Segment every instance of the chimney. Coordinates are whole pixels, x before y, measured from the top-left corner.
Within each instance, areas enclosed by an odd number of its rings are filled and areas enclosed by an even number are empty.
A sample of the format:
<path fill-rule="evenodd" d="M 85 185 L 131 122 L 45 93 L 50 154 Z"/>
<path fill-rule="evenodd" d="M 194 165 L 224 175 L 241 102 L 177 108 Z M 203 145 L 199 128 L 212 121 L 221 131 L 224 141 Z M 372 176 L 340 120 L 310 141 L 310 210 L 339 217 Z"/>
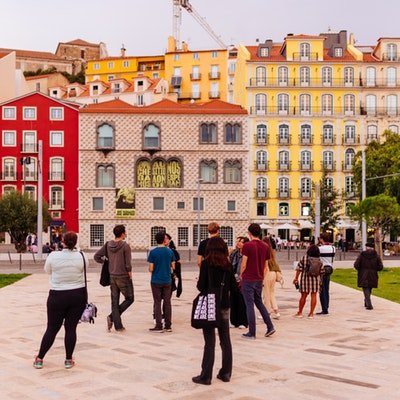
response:
<path fill-rule="evenodd" d="M 125 57 L 126 49 L 124 46 L 124 44 L 122 44 L 122 46 L 120 50 L 121 50 L 121 57 Z"/>

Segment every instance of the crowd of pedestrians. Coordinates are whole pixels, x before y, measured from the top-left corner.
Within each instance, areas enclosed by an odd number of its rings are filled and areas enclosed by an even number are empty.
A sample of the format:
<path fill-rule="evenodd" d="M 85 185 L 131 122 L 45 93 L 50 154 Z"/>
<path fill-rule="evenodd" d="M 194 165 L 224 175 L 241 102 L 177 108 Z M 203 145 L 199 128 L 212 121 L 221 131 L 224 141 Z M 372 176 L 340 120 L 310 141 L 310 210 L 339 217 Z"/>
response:
<path fill-rule="evenodd" d="M 227 244 L 220 236 L 220 227 L 215 221 L 208 225 L 209 237 L 199 243 L 197 263 L 200 269 L 196 287 L 201 293 L 208 289 L 220 288 L 219 308 L 220 312 L 217 329 L 222 355 L 222 364 L 216 377 L 224 382 L 229 382 L 232 374 L 232 346 L 230 338 L 230 328 L 248 329 L 240 336 L 247 340 L 255 340 L 257 336 L 256 317 L 261 318 L 265 325 L 264 337 L 271 337 L 276 331 L 273 320 L 281 317 L 274 287 L 279 283 L 283 287 L 283 278 L 275 253 L 278 249 L 277 239 L 272 236 L 262 237 L 261 225 L 253 223 L 248 226 L 247 235 L 237 237 L 235 248 L 229 252 Z M 43 368 L 43 360 L 63 324 L 65 331 L 65 368 L 72 368 L 74 364 L 73 353 L 76 342 L 76 328 L 85 306 L 87 299 L 84 276 L 85 254 L 77 250 L 77 233 L 67 232 L 62 239 L 63 250 L 49 254 L 45 264 L 45 270 L 50 276 L 50 290 L 47 302 L 48 321 L 39 352 L 34 361 L 34 368 Z M 169 234 L 163 230 L 155 234 L 156 247 L 149 252 L 147 259 L 153 303 L 152 311 L 154 324 L 148 331 L 156 333 L 172 332 L 173 313 L 171 299 L 173 291 L 179 297 L 182 292 L 182 273 L 179 254 Z M 300 294 L 299 305 L 294 317 L 301 318 L 309 293 L 311 300 L 308 318 L 329 314 L 329 286 L 336 249 L 329 241 L 329 236 L 322 232 L 318 245 L 310 243 L 305 254 L 296 266 L 293 283 Z M 113 228 L 114 239 L 107 242 L 94 254 L 94 261 L 104 263 L 107 259 L 110 279 L 111 312 L 106 318 L 108 331 L 124 332 L 125 328 L 120 317 L 134 302 L 134 289 L 132 277 L 132 261 L 131 248 L 126 241 L 126 229 L 124 225 L 118 225 Z M 363 289 L 365 309 L 372 310 L 371 295 L 372 289 L 377 287 L 379 270 L 383 268 L 382 261 L 371 244 L 367 243 L 367 250 L 361 253 L 354 265 L 358 272 L 358 286 Z M 216 341 L 216 328 L 203 328 L 204 347 L 200 374 L 192 378 L 194 383 L 208 385 L 212 383 Z M 315 313 L 319 293 L 321 311 Z"/>

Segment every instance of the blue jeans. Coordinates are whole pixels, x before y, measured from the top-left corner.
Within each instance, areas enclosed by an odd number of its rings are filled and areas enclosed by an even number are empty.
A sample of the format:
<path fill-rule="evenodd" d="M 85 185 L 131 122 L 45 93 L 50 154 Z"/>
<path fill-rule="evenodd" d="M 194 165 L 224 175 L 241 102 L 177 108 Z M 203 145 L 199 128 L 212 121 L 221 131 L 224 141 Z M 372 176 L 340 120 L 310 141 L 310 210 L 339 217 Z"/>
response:
<path fill-rule="evenodd" d="M 262 291 L 263 281 L 248 281 L 244 280 L 242 283 L 242 292 L 246 306 L 247 316 L 249 328 L 249 332 L 251 336 L 256 336 L 256 321 L 255 316 L 254 305 L 256 306 L 260 313 L 267 327 L 268 332 L 269 331 L 274 329 L 271 319 L 267 310 L 262 301 Z"/>
<path fill-rule="evenodd" d="M 320 299 L 321 306 L 322 310 L 322 312 L 326 314 L 328 313 L 329 305 L 329 293 L 330 275 L 323 275 L 321 284 Z"/>
<path fill-rule="evenodd" d="M 134 302 L 134 293 L 132 280 L 130 279 L 128 275 L 122 276 L 111 275 L 110 278 L 111 302 L 111 307 L 112 311 L 110 316 L 114 324 L 115 329 L 118 330 L 123 329 L 121 318 L 121 314 Z M 121 292 L 124 297 L 124 301 L 119 305 L 120 297 Z"/>

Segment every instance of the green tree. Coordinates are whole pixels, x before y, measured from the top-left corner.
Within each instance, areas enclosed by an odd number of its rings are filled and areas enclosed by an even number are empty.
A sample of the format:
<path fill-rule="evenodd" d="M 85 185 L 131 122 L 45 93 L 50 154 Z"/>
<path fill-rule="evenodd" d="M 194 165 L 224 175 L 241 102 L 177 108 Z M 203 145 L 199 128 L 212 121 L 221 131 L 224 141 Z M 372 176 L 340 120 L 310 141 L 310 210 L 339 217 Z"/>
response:
<path fill-rule="evenodd" d="M 336 226 L 341 215 L 342 202 L 341 199 L 340 192 L 332 186 L 327 185 L 327 174 L 325 170 L 321 179 L 319 182 L 320 192 L 320 219 L 321 231 L 325 232 L 332 229 Z M 311 220 L 315 225 L 315 200 L 311 207 L 310 214 Z M 315 236 L 319 236 L 319 232 L 315 232 Z"/>
<path fill-rule="evenodd" d="M 383 135 L 385 140 L 382 144 L 376 141 L 372 141 L 365 150 L 366 160 L 366 178 L 380 177 L 400 172 L 400 135 L 396 134 L 389 130 L 386 130 Z M 396 176 L 388 176 L 383 178 L 368 180 L 366 187 L 367 196 L 375 196 L 383 193 L 389 196 L 394 196 L 400 204 L 400 175 Z M 361 152 L 358 152 L 355 159 L 355 164 L 353 168 L 354 181 L 361 194 Z"/>
<path fill-rule="evenodd" d="M 360 221 L 364 218 L 368 228 L 374 231 L 375 246 L 379 254 L 382 256 L 382 242 L 384 238 L 390 231 L 392 225 L 400 223 L 400 206 L 395 197 L 388 196 L 384 194 L 369 197 L 350 208 L 351 215 L 351 219 Z"/>
<path fill-rule="evenodd" d="M 18 252 L 22 252 L 26 250 L 26 238 L 30 232 L 36 232 L 37 226 L 37 202 L 30 198 L 28 194 L 17 191 L 13 191 L 3 195 L 0 199 L 0 232 L 7 232 L 13 240 L 15 247 Z M 47 203 L 43 202 L 43 226 L 46 226 L 50 220 Z"/>

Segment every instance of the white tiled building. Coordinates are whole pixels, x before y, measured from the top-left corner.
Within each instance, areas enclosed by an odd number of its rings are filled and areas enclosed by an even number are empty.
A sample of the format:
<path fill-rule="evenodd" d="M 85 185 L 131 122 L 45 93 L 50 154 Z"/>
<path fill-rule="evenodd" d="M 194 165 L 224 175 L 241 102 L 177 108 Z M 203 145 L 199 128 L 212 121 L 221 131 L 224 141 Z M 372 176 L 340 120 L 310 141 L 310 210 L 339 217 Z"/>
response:
<path fill-rule="evenodd" d="M 221 233 L 229 246 L 233 245 L 235 236 L 245 234 L 248 223 L 248 132 L 246 111 L 239 106 L 217 101 L 201 104 L 179 104 L 166 100 L 146 107 L 135 107 L 118 100 L 85 107 L 80 114 L 80 163 L 79 208 L 80 242 L 83 247 L 95 248 L 112 238 L 112 230 L 115 224 L 126 224 L 129 242 L 134 249 L 146 249 L 154 245 L 154 234 L 162 228 L 170 233 L 178 248 L 197 248 L 198 220 L 200 215 L 201 239 L 207 236 L 207 223 L 217 221 L 221 226 Z"/>

